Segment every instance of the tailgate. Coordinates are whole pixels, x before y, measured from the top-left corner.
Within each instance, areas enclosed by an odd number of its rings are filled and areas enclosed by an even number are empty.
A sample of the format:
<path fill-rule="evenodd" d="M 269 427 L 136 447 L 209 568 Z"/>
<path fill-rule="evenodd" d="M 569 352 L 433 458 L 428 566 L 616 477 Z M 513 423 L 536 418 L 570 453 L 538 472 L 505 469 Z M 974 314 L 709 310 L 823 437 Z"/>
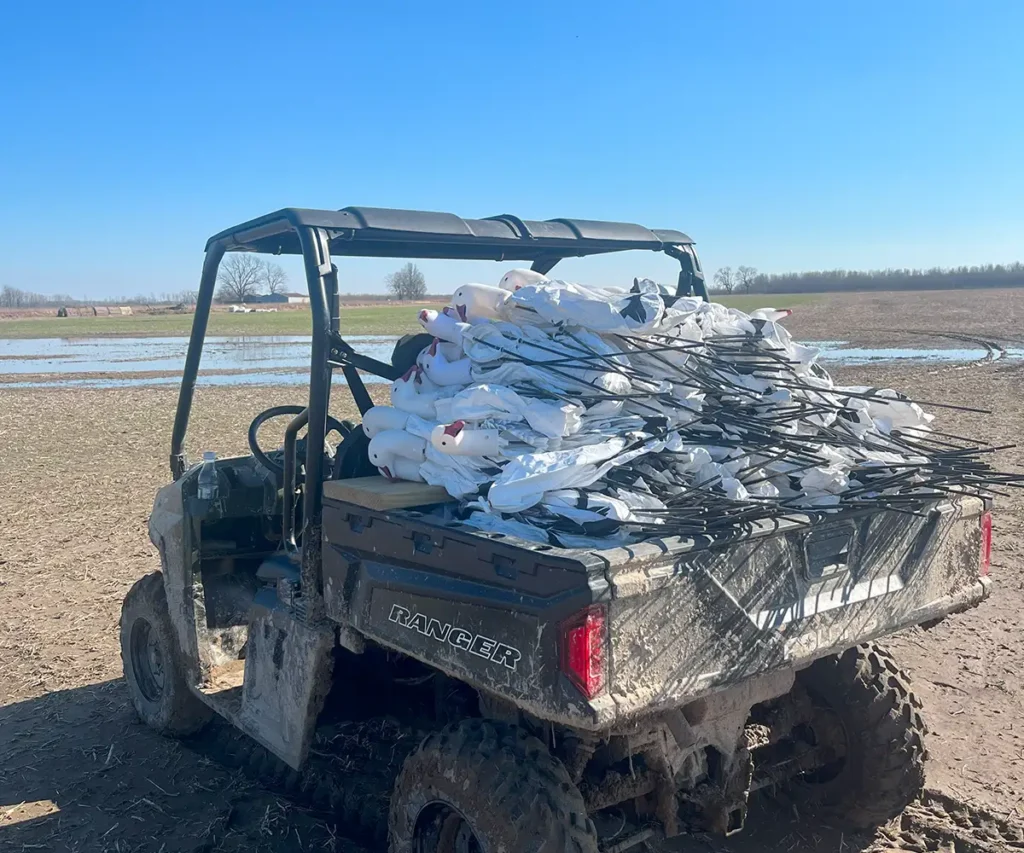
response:
<path fill-rule="evenodd" d="M 812 525 L 772 531 L 760 530 L 735 544 L 672 555 L 671 560 L 625 560 L 609 567 L 610 686 L 618 717 L 688 700 L 773 668 L 805 666 L 820 656 L 975 605 L 987 595 L 987 578 L 980 578 L 982 500 L 966 498 L 936 506 L 922 516 L 888 511 L 842 516 Z"/>

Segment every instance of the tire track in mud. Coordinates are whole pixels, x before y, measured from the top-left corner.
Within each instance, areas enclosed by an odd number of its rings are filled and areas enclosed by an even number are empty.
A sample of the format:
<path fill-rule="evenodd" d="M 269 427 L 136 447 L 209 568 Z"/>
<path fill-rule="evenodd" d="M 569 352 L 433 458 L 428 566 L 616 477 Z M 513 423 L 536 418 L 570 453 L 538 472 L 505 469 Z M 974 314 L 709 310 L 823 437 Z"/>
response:
<path fill-rule="evenodd" d="M 1024 850 L 1024 825 L 968 804 L 937 790 L 927 788 L 918 803 L 913 804 L 890 825 L 879 830 L 879 840 L 864 852 L 892 850 L 926 853 L 954 850 L 958 853 L 1003 853 L 1008 850 Z"/>
<path fill-rule="evenodd" d="M 930 375 L 953 371 L 965 370 L 981 365 L 991 364 L 1004 358 L 1007 354 L 1007 348 L 997 340 L 958 332 L 927 330 L 906 330 L 906 333 L 938 338 L 969 344 L 979 347 L 985 351 L 985 355 L 981 358 L 973 361 L 937 368 L 929 372 Z"/>
<path fill-rule="evenodd" d="M 969 344 L 984 350 L 984 354 L 982 358 L 967 362 L 937 368 L 929 372 L 930 375 L 951 371 L 966 369 L 980 365 L 987 365 L 1003 359 L 1007 356 L 1007 346 L 1020 346 L 1024 340 L 1011 337 L 998 336 L 982 337 L 961 332 L 936 330 L 906 330 L 900 330 L 899 334 L 915 335 L 926 338 L 939 338 L 965 344 Z M 864 331 L 885 332 L 893 332 L 886 329 L 868 329 Z"/>
<path fill-rule="evenodd" d="M 974 361 L 941 368 L 930 372 L 937 373 L 964 370 L 983 365 L 988 365 L 1000 360 L 1006 356 L 1006 348 L 997 342 L 964 334 L 945 333 L 937 336 L 966 343 L 977 345 L 985 349 L 986 353 L 984 357 Z"/>

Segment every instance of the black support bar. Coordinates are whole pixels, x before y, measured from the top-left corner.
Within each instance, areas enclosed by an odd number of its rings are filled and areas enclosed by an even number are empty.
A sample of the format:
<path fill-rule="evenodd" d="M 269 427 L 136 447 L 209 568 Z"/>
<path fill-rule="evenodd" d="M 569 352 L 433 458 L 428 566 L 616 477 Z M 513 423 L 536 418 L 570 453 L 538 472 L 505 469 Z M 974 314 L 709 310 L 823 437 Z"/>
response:
<path fill-rule="evenodd" d="M 184 473 L 187 463 L 184 451 L 184 442 L 191 410 L 197 376 L 208 324 L 219 266 L 226 249 L 222 242 L 215 242 L 209 246 L 205 258 L 179 394 L 172 433 L 170 459 L 171 476 L 176 479 Z"/>

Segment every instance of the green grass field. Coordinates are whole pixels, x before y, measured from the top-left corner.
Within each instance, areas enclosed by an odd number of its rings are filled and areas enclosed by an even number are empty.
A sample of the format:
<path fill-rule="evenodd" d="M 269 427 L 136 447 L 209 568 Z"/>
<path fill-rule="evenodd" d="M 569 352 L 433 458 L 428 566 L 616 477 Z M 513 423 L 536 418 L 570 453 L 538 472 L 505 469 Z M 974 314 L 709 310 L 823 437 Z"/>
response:
<path fill-rule="evenodd" d="M 193 316 L 172 314 L 136 314 L 129 316 L 52 317 L 0 320 L 0 338 L 92 337 L 97 336 L 188 336 Z M 210 317 L 208 334 L 221 336 L 310 335 L 310 314 L 306 311 L 292 310 L 273 313 L 233 314 L 217 310 Z M 344 308 L 341 313 L 342 334 L 400 335 L 421 330 L 416 319 L 420 305 L 390 305 Z M 820 297 L 810 294 L 777 296 L 745 295 L 722 298 L 718 301 L 744 311 L 767 305 L 788 306 L 805 303 Z"/>
<path fill-rule="evenodd" d="M 193 320 L 191 314 L 136 314 L 129 316 L 99 316 L 58 318 L 54 317 L 0 320 L 0 338 L 92 337 L 97 336 L 188 336 Z M 210 318 L 207 335 L 233 336 L 268 335 L 309 335 L 311 327 L 310 313 L 301 309 L 272 313 L 233 314 L 216 310 Z M 384 305 L 343 309 L 340 317 L 344 334 L 403 334 L 420 329 L 416 319 L 419 306 Z"/>

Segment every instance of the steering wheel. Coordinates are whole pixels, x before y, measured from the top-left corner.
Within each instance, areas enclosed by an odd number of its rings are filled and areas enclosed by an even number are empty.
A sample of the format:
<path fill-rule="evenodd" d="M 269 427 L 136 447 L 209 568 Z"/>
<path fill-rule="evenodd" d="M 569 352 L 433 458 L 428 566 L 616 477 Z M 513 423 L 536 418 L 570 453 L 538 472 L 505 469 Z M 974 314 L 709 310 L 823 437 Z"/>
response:
<path fill-rule="evenodd" d="M 279 478 L 283 478 L 284 470 L 282 465 L 270 459 L 258 444 L 257 435 L 259 428 L 267 421 L 276 417 L 300 415 L 306 411 L 306 407 L 299 405 L 283 405 L 270 408 L 258 414 L 251 423 L 248 432 L 248 444 L 251 452 L 260 464 Z M 326 421 L 325 436 L 333 431 L 337 432 L 344 438 L 353 428 L 353 424 L 340 421 L 328 414 Z"/>

